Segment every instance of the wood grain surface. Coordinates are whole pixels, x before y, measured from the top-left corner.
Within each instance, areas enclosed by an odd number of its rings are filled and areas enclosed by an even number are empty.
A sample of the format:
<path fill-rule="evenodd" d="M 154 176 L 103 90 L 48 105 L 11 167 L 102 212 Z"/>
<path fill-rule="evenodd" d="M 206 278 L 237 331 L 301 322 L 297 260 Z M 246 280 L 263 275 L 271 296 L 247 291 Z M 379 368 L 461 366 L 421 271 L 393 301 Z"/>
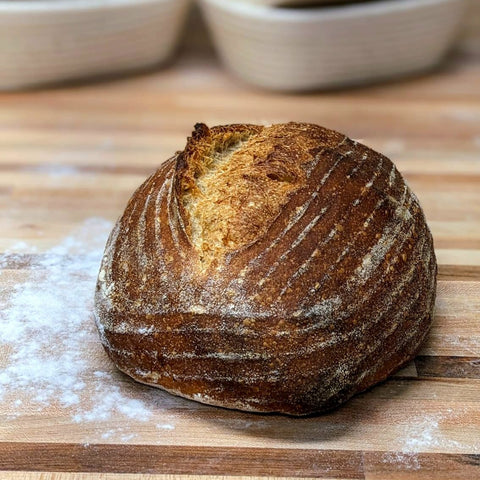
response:
<path fill-rule="evenodd" d="M 136 383 L 113 369 L 91 328 L 82 343 L 84 357 L 75 377 L 82 387 L 81 403 L 55 397 L 55 389 L 44 403 L 32 400 L 45 386 L 24 383 L 5 386 L 5 369 L 12 367 L 13 347 L 0 343 L 0 478 L 13 480 L 166 479 L 274 478 L 385 479 L 480 479 L 480 37 L 477 16 L 459 47 L 437 71 L 404 81 L 349 90 L 296 96 L 275 94 L 250 88 L 228 75 L 219 64 L 200 24 L 193 20 L 177 60 L 161 70 L 122 79 L 36 91 L 0 95 L 0 301 L 6 306 L 14 294 L 35 284 L 45 287 L 45 299 L 61 282 L 62 268 L 101 246 L 109 227 L 121 212 L 134 189 L 163 161 L 182 147 L 195 122 L 209 123 L 307 121 L 339 130 L 390 156 L 420 199 L 433 234 L 439 263 L 438 294 L 434 325 L 418 358 L 394 377 L 349 401 L 344 407 L 324 415 L 298 419 L 275 415 L 255 415 L 200 405 Z M 74 299 L 77 285 L 89 286 L 76 269 L 65 287 L 64 303 Z M 65 250 L 66 239 L 79 239 L 86 251 Z M 51 353 L 57 355 L 63 344 L 52 338 Z M 78 312 L 74 303 L 64 322 Z M 82 325 L 92 325 L 88 313 Z"/>

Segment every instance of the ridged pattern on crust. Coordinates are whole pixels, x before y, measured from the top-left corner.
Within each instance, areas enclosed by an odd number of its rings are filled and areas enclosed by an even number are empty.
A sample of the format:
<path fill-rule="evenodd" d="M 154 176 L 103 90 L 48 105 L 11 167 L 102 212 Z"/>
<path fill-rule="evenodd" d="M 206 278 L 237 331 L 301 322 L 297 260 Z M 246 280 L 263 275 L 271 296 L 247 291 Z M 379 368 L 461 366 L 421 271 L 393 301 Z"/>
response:
<path fill-rule="evenodd" d="M 178 183 L 185 151 L 164 163 L 133 195 L 109 238 L 99 275 L 95 303 L 96 320 L 105 349 L 119 368 L 134 379 L 204 403 L 261 412 L 278 412 L 299 415 L 328 410 L 383 379 L 413 357 L 431 325 L 435 297 L 436 265 L 432 239 L 418 201 L 389 159 L 336 132 L 311 124 L 284 124 L 283 129 L 306 128 L 318 144 L 316 156 L 305 166 L 306 184 L 293 195 L 262 237 L 229 254 L 203 276 L 198 273 L 198 255 L 188 239 L 187 219 L 180 201 Z"/>

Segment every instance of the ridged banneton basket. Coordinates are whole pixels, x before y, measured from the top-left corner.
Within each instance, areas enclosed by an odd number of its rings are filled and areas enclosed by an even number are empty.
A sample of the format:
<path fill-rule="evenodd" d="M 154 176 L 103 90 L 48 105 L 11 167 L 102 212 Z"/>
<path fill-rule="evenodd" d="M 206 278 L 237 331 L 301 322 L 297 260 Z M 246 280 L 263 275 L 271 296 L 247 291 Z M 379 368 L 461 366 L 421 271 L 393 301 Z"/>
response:
<path fill-rule="evenodd" d="M 203 403 L 251 411 L 302 415 L 331 409 L 385 378 L 415 356 L 431 325 L 435 300 L 436 264 L 432 238 L 418 200 L 389 159 L 335 131 L 308 124 L 289 123 L 266 127 L 255 125 L 235 125 L 210 128 L 198 124 L 184 151 L 169 159 L 135 192 L 109 238 L 98 277 L 94 312 L 103 345 L 118 368 L 136 380 Z"/>
<path fill-rule="evenodd" d="M 279 8 L 238 0 L 201 0 L 205 16 L 211 29 L 216 47 L 224 62 L 230 70 L 247 82 L 268 89 L 296 91 L 348 86 L 389 79 L 425 71 L 438 64 L 455 41 L 469 0 L 388 0 L 306 8 Z"/>
<path fill-rule="evenodd" d="M 0 0 L 0 90 L 17 89 L 130 71 L 154 66 L 167 60 L 175 48 L 187 9 L 190 0 L 72 0 L 10 1 Z"/>

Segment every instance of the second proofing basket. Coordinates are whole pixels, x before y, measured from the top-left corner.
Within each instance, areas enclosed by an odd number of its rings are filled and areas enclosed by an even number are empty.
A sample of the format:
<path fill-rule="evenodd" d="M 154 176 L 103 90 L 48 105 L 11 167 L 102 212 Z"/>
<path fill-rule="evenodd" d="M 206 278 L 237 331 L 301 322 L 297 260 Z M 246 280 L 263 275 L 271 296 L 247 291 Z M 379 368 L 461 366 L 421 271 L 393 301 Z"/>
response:
<path fill-rule="evenodd" d="M 238 0 L 201 0 L 204 13 L 212 33 L 217 50 L 229 69 L 247 82 L 261 87 L 278 90 L 297 91 L 347 86 L 387 79 L 423 71 L 436 65 L 446 53 L 456 38 L 469 0 L 382 0 L 344 5 L 303 8 L 280 8 Z"/>

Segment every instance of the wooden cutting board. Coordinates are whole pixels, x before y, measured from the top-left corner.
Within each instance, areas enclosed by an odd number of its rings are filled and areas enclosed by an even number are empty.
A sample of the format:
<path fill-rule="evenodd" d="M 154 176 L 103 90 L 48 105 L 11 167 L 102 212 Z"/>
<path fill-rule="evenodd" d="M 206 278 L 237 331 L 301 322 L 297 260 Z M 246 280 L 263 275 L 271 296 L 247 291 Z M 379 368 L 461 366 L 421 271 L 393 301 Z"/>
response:
<path fill-rule="evenodd" d="M 480 479 L 480 38 L 471 34 L 459 50 L 435 73 L 397 83 L 343 92 L 294 96 L 272 94 L 249 89 L 224 73 L 200 32 L 192 30 L 189 42 L 176 62 L 164 70 L 112 82 L 0 96 L 0 302 L 0 479 L 189 478 L 193 475 L 229 477 L 302 477 L 344 479 Z M 90 314 L 96 272 L 108 231 L 134 189 L 165 159 L 182 147 L 194 123 L 277 122 L 289 120 L 310 121 L 342 131 L 391 156 L 418 196 L 433 232 L 439 265 L 438 292 L 435 322 L 419 357 L 400 373 L 329 414 L 298 419 L 275 415 L 255 415 L 200 405 L 133 382 L 113 368 L 99 344 Z"/>

